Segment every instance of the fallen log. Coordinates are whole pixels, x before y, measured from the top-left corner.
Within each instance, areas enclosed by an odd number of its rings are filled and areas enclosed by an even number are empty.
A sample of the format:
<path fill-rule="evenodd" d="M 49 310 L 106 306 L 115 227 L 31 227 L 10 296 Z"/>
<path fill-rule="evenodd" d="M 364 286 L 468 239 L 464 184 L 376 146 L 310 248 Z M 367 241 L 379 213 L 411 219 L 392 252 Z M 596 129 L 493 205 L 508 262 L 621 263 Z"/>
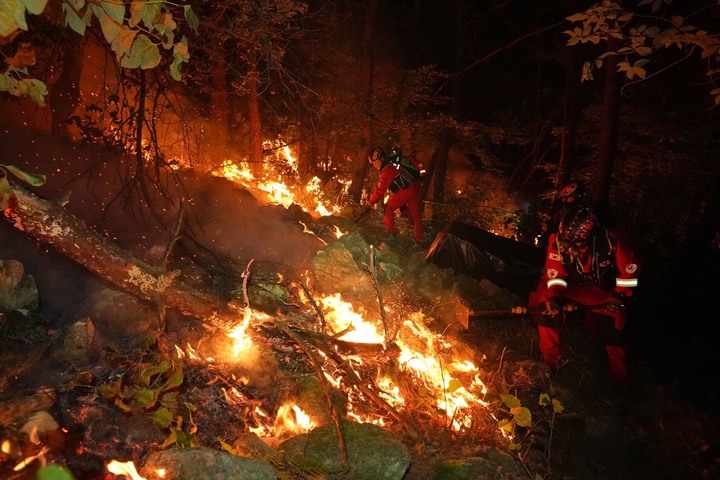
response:
<path fill-rule="evenodd" d="M 204 319 L 213 326 L 224 327 L 236 325 L 242 319 L 241 306 L 236 306 L 212 295 L 193 288 L 179 281 L 180 270 L 166 272 L 151 266 L 123 250 L 106 238 L 100 235 L 57 203 L 39 197 L 23 187 L 13 183 L 11 187 L 17 198 L 17 204 L 14 209 L 5 212 L 5 216 L 14 227 L 40 242 L 48 244 L 80 265 L 131 294 L 165 307 L 176 309 L 186 315 Z"/>

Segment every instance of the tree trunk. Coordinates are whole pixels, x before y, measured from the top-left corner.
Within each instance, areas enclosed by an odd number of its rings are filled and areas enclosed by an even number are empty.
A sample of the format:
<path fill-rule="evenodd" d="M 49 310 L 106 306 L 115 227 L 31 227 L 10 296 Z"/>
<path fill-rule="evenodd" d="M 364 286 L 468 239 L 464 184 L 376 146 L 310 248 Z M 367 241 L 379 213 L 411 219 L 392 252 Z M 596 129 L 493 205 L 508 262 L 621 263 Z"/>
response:
<path fill-rule="evenodd" d="M 212 150 L 210 153 L 211 159 L 218 164 L 227 157 L 227 148 L 229 144 L 230 120 L 227 80 L 227 72 L 226 65 L 223 55 L 222 45 L 215 46 L 220 57 L 213 64 L 211 77 L 212 87 L 211 120 L 213 123 Z"/>
<path fill-rule="evenodd" d="M 66 37 L 65 47 L 63 51 L 62 68 L 61 74 L 52 87 L 50 92 L 51 132 L 68 137 L 68 119 L 74 112 L 80 102 L 80 80 L 83 68 L 85 38 L 71 31 Z"/>
<path fill-rule="evenodd" d="M 620 99 L 619 93 L 620 79 L 617 69 L 617 57 L 614 53 L 619 46 L 619 40 L 609 37 L 607 48 L 609 55 L 605 57 L 604 70 L 605 74 L 603 96 L 603 107 L 601 115 L 601 129 L 595 169 L 595 178 L 591 194 L 592 201 L 603 210 L 609 206 L 609 196 L 612 176 L 614 168 L 614 161 L 617 148 L 617 136 L 619 119 Z"/>
<path fill-rule="evenodd" d="M 433 220 L 443 220 L 443 211 L 442 204 L 444 203 L 445 181 L 447 172 L 449 151 L 454 140 L 454 136 L 452 132 L 446 130 L 443 134 L 439 145 L 436 152 L 433 176 L 433 199 L 434 207 L 432 211 L 432 216 Z"/>
<path fill-rule="evenodd" d="M 56 203 L 41 198 L 13 183 L 12 188 L 17 197 L 18 205 L 12 214 L 13 226 L 39 241 L 50 245 L 87 269 L 137 297 L 174 309 L 193 317 L 201 318 L 215 326 L 232 326 L 241 321 L 243 315 L 226 302 L 213 296 L 196 290 L 175 279 L 180 272 L 164 272 L 150 266 L 122 250 L 106 238 L 99 235 Z"/>
<path fill-rule="evenodd" d="M 258 79 L 258 72 L 254 70 L 247 75 L 249 88 L 248 97 L 249 142 L 250 144 L 250 153 L 249 158 L 251 166 L 251 170 L 256 177 L 261 176 L 263 169 L 263 141 L 261 135 L 261 120 L 259 106 L 259 99 L 257 87 Z"/>
<path fill-rule="evenodd" d="M 356 154 L 354 171 L 349 192 L 350 198 L 356 203 L 360 201 L 364 181 L 369 169 L 367 158 L 368 150 L 373 143 L 374 116 L 373 107 L 374 58 L 373 51 L 374 32 L 379 0 L 369 0 L 368 12 L 365 20 L 363 38 L 363 82 L 365 121 L 363 128 L 362 144 Z"/>
<path fill-rule="evenodd" d="M 555 191 L 559 191 L 560 188 L 570 182 L 572 177 L 576 156 L 575 150 L 579 117 L 579 100 L 578 95 L 580 83 L 579 66 L 577 60 L 576 48 L 571 47 L 565 47 L 564 52 L 564 58 L 566 69 L 563 120 L 563 126 L 561 142 L 561 151 L 556 174 L 555 183 Z"/>

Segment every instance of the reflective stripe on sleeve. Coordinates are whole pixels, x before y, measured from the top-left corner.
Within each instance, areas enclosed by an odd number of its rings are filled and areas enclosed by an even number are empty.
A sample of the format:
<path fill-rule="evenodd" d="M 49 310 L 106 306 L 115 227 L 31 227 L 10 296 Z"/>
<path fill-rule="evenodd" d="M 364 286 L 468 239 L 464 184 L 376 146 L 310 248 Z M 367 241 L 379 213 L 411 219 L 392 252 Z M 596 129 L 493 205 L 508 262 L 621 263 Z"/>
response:
<path fill-rule="evenodd" d="M 559 286 L 566 287 L 568 286 L 567 282 L 563 279 L 558 278 L 548 279 L 547 286 L 549 288 L 555 286 Z"/>
<path fill-rule="evenodd" d="M 636 278 L 625 278 L 627 279 L 620 278 L 616 278 L 616 286 L 629 288 L 636 287 L 638 283 L 638 279 Z"/>

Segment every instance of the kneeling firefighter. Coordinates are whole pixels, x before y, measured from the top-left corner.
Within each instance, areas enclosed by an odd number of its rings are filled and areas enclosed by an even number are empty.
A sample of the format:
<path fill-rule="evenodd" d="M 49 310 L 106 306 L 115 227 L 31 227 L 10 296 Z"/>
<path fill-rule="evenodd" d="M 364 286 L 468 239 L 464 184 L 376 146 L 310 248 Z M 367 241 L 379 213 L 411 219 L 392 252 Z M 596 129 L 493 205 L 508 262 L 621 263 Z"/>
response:
<path fill-rule="evenodd" d="M 626 235 L 615 229 L 608 228 L 602 224 L 595 208 L 587 203 L 580 203 L 567 209 L 560 221 L 558 231 L 550 236 L 543 275 L 537 288 L 530 296 L 528 307 L 535 307 L 545 304 L 545 312 L 536 316 L 540 338 L 539 346 L 545 363 L 554 368 L 558 368 L 561 357 L 560 333 L 565 321 L 564 304 L 574 303 L 584 308 L 586 324 L 602 337 L 612 377 L 616 385 L 621 388 L 627 386 L 627 368 L 624 332 L 625 328 L 627 302 L 637 284 L 638 264 L 636 256 Z"/>

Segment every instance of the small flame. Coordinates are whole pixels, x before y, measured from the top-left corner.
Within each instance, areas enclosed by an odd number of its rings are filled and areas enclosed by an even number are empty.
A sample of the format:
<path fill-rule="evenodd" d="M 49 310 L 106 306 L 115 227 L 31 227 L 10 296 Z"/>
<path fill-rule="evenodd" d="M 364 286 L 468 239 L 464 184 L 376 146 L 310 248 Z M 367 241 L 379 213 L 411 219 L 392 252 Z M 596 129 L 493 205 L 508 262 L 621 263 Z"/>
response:
<path fill-rule="evenodd" d="M 134 462 L 130 461 L 126 462 L 120 462 L 115 460 L 111 460 L 106 466 L 109 472 L 118 475 L 123 475 L 133 480 L 146 480 L 145 478 L 139 475 L 135 467 Z"/>
<path fill-rule="evenodd" d="M 335 235 L 337 239 L 341 238 L 344 234 L 345 236 L 347 232 L 345 232 L 341 231 L 339 227 L 335 226 Z"/>
<path fill-rule="evenodd" d="M 245 308 L 242 324 L 235 327 L 233 329 L 227 336 L 235 340 L 233 347 L 233 358 L 238 359 L 242 351 L 249 350 L 253 345 L 252 339 L 246 334 L 246 330 L 252 317 L 252 310 L 249 308 Z"/>

